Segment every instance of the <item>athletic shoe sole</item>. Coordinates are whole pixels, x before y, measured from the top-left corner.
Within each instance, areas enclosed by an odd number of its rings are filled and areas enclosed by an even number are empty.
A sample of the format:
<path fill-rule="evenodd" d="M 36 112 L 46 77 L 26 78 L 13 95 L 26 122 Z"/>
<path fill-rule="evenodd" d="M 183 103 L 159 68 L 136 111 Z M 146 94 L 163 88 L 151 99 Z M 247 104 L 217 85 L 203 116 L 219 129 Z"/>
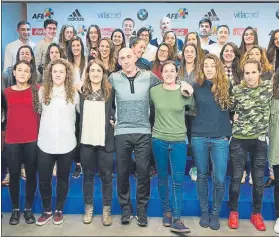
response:
<path fill-rule="evenodd" d="M 179 230 L 177 229 L 171 228 L 169 229 L 173 232 L 180 233 L 190 233 L 192 232 L 188 229 L 189 230 Z"/>
<path fill-rule="evenodd" d="M 140 223 L 138 220 L 138 216 L 135 216 L 136 220 L 137 220 L 137 224 L 142 227 L 145 227 L 149 224 L 147 223 Z"/>
<path fill-rule="evenodd" d="M 64 221 L 64 219 L 63 219 L 59 221 L 55 221 L 53 218 L 53 224 L 58 225 L 62 224 Z"/>
<path fill-rule="evenodd" d="M 53 216 L 51 216 L 43 222 L 38 222 L 37 220 L 36 225 L 41 226 L 45 225 L 47 222 L 53 218 Z"/>

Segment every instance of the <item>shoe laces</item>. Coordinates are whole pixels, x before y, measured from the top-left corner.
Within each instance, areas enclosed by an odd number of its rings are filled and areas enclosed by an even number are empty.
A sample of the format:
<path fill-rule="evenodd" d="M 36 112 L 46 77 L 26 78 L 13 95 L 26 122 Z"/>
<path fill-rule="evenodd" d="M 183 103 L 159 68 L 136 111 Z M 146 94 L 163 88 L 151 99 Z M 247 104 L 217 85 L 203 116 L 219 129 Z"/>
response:
<path fill-rule="evenodd" d="M 110 210 L 105 210 L 103 213 L 104 218 L 108 218 L 111 214 Z"/>
<path fill-rule="evenodd" d="M 254 214 L 254 220 L 257 225 L 259 224 L 263 224 L 263 219 L 261 215 L 262 214 Z"/>
<path fill-rule="evenodd" d="M 56 216 L 61 217 L 62 215 L 62 211 L 60 211 L 56 210 L 55 213 Z"/>
<path fill-rule="evenodd" d="M 172 218 L 172 216 L 170 212 L 166 212 L 165 214 L 164 212 L 164 216 L 167 218 Z"/>
<path fill-rule="evenodd" d="M 176 221 L 176 222 L 179 226 L 184 227 L 184 222 L 183 222 L 180 220 Z"/>
<path fill-rule="evenodd" d="M 230 219 L 233 219 L 231 220 L 236 221 L 238 218 L 238 213 L 234 212 L 231 212 L 230 215 Z"/>

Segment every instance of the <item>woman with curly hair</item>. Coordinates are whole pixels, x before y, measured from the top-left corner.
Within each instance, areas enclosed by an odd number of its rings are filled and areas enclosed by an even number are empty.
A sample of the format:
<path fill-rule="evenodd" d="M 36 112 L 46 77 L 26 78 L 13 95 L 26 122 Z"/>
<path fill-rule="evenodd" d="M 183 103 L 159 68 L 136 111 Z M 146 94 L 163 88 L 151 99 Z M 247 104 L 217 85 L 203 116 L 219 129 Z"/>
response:
<path fill-rule="evenodd" d="M 267 50 L 267 57 L 269 61 L 273 66 L 274 71 L 276 71 L 279 67 L 279 29 L 277 29 L 273 31 L 271 36 L 270 39 Z"/>
<path fill-rule="evenodd" d="M 278 68 L 273 78 L 273 97 L 272 97 L 270 109 L 271 113 L 269 120 L 269 130 L 270 146 L 268 160 L 269 158 L 269 164 L 273 166 L 275 184 L 274 193 L 275 214 L 277 219 L 274 228 L 274 233 L 275 231 L 278 235 L 279 233 L 279 150 L 278 146 L 279 134 L 279 68 Z"/>
<path fill-rule="evenodd" d="M 99 41 L 100 41 L 102 37 L 101 35 L 101 31 L 98 25 L 93 25 L 95 24 L 91 25 L 88 28 L 86 36 L 86 54 L 89 60 L 97 58 L 97 54 L 99 45 Z"/>
<path fill-rule="evenodd" d="M 30 63 L 35 70 L 36 66 L 34 53 L 32 49 L 29 45 L 23 45 L 18 49 L 16 57 L 16 63 L 17 63 L 22 60 L 25 60 Z M 13 75 L 14 66 L 10 66 L 12 67 L 8 67 L 2 74 L 2 89 L 4 89 L 8 87 L 10 87 L 16 84 L 16 82 Z"/>
<path fill-rule="evenodd" d="M 35 223 L 35 218 L 32 212 L 32 208 L 36 187 L 37 155 L 37 144 L 39 125 L 39 106 L 38 91 L 39 87 L 36 83 L 36 70 L 29 62 L 22 60 L 15 64 L 13 74 L 16 84 L 5 89 L 4 93 L 7 101 L 7 118 L 5 144 L 4 147 L 7 158 L 7 165 L 9 170 L 10 176 L 9 190 L 12 201 L 12 214 L 9 222 L 11 225 L 15 225 L 19 224 L 20 220 L 19 200 L 20 196 L 20 181 L 21 167 L 22 161 L 25 166 L 26 174 L 26 183 L 25 196 L 26 196 L 24 213 L 25 223 L 30 224 Z"/>
<path fill-rule="evenodd" d="M 111 39 L 114 45 L 115 50 L 114 51 L 114 55 L 117 60 L 119 52 L 122 48 L 126 47 L 125 37 L 124 32 L 120 29 L 115 29 L 112 33 L 111 35 Z"/>
<path fill-rule="evenodd" d="M 227 42 L 223 47 L 220 54 L 220 59 L 222 62 L 224 66 L 225 73 L 227 77 L 230 81 L 233 86 L 240 84 L 241 75 L 240 62 L 240 53 L 238 48 L 237 45 L 231 42 Z"/>
<path fill-rule="evenodd" d="M 117 62 L 117 60 L 114 55 L 114 45 L 111 40 L 107 37 L 103 37 L 99 42 L 98 55 L 98 59 L 104 64 L 109 76 L 111 73 L 119 70 Z"/>
<path fill-rule="evenodd" d="M 254 45 L 258 45 L 258 36 L 257 32 L 253 27 L 249 26 L 243 31 L 241 43 L 239 48 L 241 59 L 242 59 L 246 52 L 250 50 Z"/>
<path fill-rule="evenodd" d="M 60 31 L 59 38 L 59 44 L 65 55 L 67 54 L 67 49 L 70 41 L 73 37 L 77 35 L 77 33 L 73 25 L 63 25 Z"/>
<path fill-rule="evenodd" d="M 257 45 L 254 45 L 244 56 L 244 57 L 241 62 L 241 66 L 242 72 L 244 69 L 244 65 L 248 58 L 249 59 L 254 59 L 261 63 L 260 64 L 262 69 L 261 74 L 261 79 L 264 80 L 271 80 L 273 73 L 272 65 L 269 62 L 267 58 L 265 50 L 261 47 Z"/>
<path fill-rule="evenodd" d="M 96 59 L 90 61 L 86 70 L 86 75 L 83 87 L 82 88 L 80 109 L 81 113 L 80 126 L 81 133 L 79 138 L 81 158 L 84 176 L 83 183 L 83 190 L 85 206 L 85 213 L 82 221 L 86 224 L 92 223 L 94 205 L 93 201 L 94 185 L 94 179 L 97 163 L 100 165 L 98 165 L 102 182 L 103 210 L 103 226 L 110 226 L 112 223 L 111 213 L 112 197 L 112 182 L 113 164 L 114 142 L 114 131 L 111 123 L 114 117 L 114 110 L 112 109 L 113 93 L 112 88 L 107 78 L 107 71 L 104 64 L 100 60 Z"/>
<path fill-rule="evenodd" d="M 226 76 L 220 59 L 214 54 L 207 54 L 201 64 L 201 72 L 194 87 L 194 96 L 196 103 L 196 115 L 192 123 L 192 150 L 197 168 L 197 189 L 201 211 L 200 226 L 205 228 L 209 227 L 214 230 L 218 230 L 220 227 L 219 215 L 221 206 L 225 191 L 225 180 L 227 167 L 227 163 L 229 155 L 229 143 L 228 138 L 232 134 L 229 112 L 230 102 L 230 97 L 229 93 L 230 87 L 230 83 Z M 209 156 L 213 167 L 213 203 L 212 212 L 209 216 L 208 197 Z"/>
<path fill-rule="evenodd" d="M 64 59 L 58 59 L 49 63 L 44 74 L 44 82 L 39 91 L 39 96 L 41 107 L 41 118 L 38 139 L 38 161 L 39 187 L 44 211 L 41 217 L 37 220 L 36 224 L 40 226 L 46 224 L 49 220 L 53 218 L 53 223 L 57 225 L 63 223 L 63 216 L 62 212 L 69 187 L 69 177 L 71 166 L 75 153 L 75 148 L 77 144 L 75 133 L 76 111 L 79 112 L 79 96 L 73 85 L 73 69 L 71 64 Z M 57 162 L 57 183 L 56 196 L 57 194 L 54 216 L 52 213 L 52 173 L 54 166 L 56 160 Z"/>
<path fill-rule="evenodd" d="M 166 43 L 161 43 L 158 47 L 156 54 L 155 59 L 152 63 L 151 70 L 158 78 L 162 80 L 162 77 L 161 72 L 162 66 L 165 61 L 169 60 L 173 61 L 174 59 L 173 49 L 170 44 Z"/>
<path fill-rule="evenodd" d="M 238 220 L 238 203 L 240 191 L 240 185 L 247 158 L 247 154 L 249 154 L 251 165 L 251 171 L 253 182 L 253 210 L 251 216 L 251 222 L 258 231 L 265 231 L 266 229 L 261 213 L 263 194 L 263 189 L 264 173 L 267 157 L 267 142 L 268 126 L 270 111 L 269 107 L 272 95 L 272 84 L 270 80 L 263 81 L 261 78 L 261 65 L 259 61 L 254 59 L 247 59 L 243 65 L 243 79 L 239 85 L 235 86 L 232 90 L 232 94 L 231 98 L 232 102 L 232 109 L 235 111 L 234 120 L 232 131 L 232 137 L 230 145 L 230 158 L 232 166 L 232 175 L 229 190 L 229 201 L 230 213 L 228 222 L 228 226 L 233 229 L 237 229 L 239 225 Z"/>

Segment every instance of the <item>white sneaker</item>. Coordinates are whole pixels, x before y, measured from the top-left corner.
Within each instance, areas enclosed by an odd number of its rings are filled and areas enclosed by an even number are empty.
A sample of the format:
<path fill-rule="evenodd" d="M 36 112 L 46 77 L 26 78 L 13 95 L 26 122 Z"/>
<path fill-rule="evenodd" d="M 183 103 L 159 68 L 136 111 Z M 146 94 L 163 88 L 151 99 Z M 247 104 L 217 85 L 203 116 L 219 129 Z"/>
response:
<path fill-rule="evenodd" d="M 247 175 L 246 171 L 244 169 L 243 176 L 241 182 L 243 185 L 245 183 Z"/>
<path fill-rule="evenodd" d="M 279 218 L 277 218 L 274 228 L 274 232 L 278 234 L 279 234 Z"/>
<path fill-rule="evenodd" d="M 193 181 L 197 181 L 197 168 L 196 167 L 192 167 L 189 172 L 190 177 L 191 175 L 191 180 Z"/>
<path fill-rule="evenodd" d="M 249 179 L 249 184 L 252 185 L 253 185 L 253 182 L 252 177 L 250 172 Z"/>

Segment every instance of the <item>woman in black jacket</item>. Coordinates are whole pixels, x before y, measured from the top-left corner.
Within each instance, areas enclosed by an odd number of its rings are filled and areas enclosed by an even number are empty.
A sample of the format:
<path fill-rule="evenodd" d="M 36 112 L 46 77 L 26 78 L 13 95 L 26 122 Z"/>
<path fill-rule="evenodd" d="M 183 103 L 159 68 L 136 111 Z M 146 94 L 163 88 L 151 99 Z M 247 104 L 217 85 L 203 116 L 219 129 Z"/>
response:
<path fill-rule="evenodd" d="M 103 63 L 99 59 L 90 61 L 86 70 L 86 74 L 80 97 L 80 153 L 84 176 L 83 183 L 83 188 L 85 207 L 85 212 L 83 221 L 86 225 L 92 222 L 93 208 L 94 176 L 96 167 L 98 162 L 102 184 L 103 208 L 103 225 L 108 226 L 112 224 L 111 212 L 112 192 L 113 153 L 114 151 L 114 138 L 113 123 L 114 111 L 112 108 L 113 97 L 114 99 L 112 88 L 107 79 L 107 71 Z"/>

